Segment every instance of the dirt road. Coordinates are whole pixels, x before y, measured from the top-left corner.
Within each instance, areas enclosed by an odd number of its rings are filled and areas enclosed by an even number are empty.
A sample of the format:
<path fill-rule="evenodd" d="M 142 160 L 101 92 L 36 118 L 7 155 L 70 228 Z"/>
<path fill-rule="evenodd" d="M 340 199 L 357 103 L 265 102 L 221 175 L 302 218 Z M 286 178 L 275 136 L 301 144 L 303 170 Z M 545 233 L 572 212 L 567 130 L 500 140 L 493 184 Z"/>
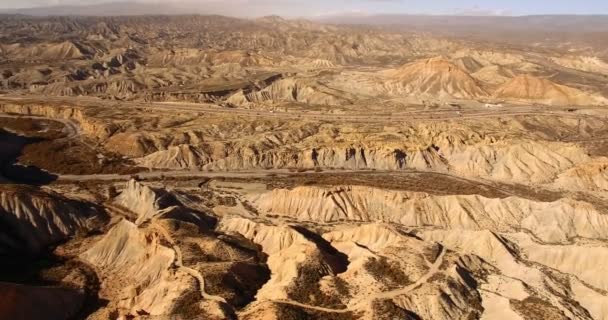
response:
<path fill-rule="evenodd" d="M 191 113 L 270 118 L 296 120 L 361 123 L 400 123 L 418 121 L 425 121 L 468 120 L 472 119 L 523 116 L 553 116 L 571 118 L 585 118 L 594 116 L 568 111 L 568 108 L 552 107 L 537 105 L 506 105 L 500 108 L 471 107 L 460 110 L 429 110 L 423 109 L 381 114 L 357 111 L 347 114 L 342 114 L 314 111 L 290 110 L 286 112 L 267 110 L 248 109 L 223 107 L 218 105 L 203 103 L 159 102 L 143 102 L 131 101 L 111 102 L 89 97 L 68 98 L 56 97 L 22 96 L 0 96 L 0 103 L 54 104 L 58 108 L 70 106 L 95 107 L 109 107 L 113 109 L 124 109 L 128 110 L 137 109 L 142 111 L 151 110 L 161 112 L 187 112 Z"/>
<path fill-rule="evenodd" d="M 211 295 L 206 292 L 205 286 L 205 282 L 204 278 L 201 273 L 197 270 L 188 267 L 183 265 L 183 260 L 181 250 L 173 238 L 167 230 L 160 224 L 153 220 L 151 224 L 153 228 L 161 233 L 161 234 L 170 244 L 175 253 L 175 264 L 178 269 L 188 274 L 196 279 L 199 285 L 199 290 L 202 298 L 208 300 L 216 301 L 222 303 L 226 303 L 225 299 L 219 296 Z"/>
<path fill-rule="evenodd" d="M 73 139 L 81 134 L 81 130 L 79 125 L 75 122 L 71 120 L 60 118 L 49 118 L 41 116 L 29 115 L 22 115 L 6 114 L 0 113 L 0 118 L 21 119 L 32 119 L 45 120 L 49 120 L 61 123 L 65 126 L 63 132 L 66 136 L 62 139 Z"/>
<path fill-rule="evenodd" d="M 404 295 L 414 290 L 420 286 L 426 283 L 436 274 L 440 271 L 440 267 L 443 262 L 443 260 L 445 253 L 445 249 L 442 249 L 439 255 L 426 273 L 413 283 L 405 287 L 399 289 L 388 291 L 375 293 L 366 297 L 358 304 L 367 304 L 372 302 L 375 300 L 386 300 L 394 298 L 401 295 Z M 346 313 L 356 311 L 361 309 L 357 305 L 342 309 L 334 309 L 304 304 L 290 300 L 276 300 L 272 302 L 281 304 L 285 304 L 308 309 L 313 310 L 331 313 Z"/>

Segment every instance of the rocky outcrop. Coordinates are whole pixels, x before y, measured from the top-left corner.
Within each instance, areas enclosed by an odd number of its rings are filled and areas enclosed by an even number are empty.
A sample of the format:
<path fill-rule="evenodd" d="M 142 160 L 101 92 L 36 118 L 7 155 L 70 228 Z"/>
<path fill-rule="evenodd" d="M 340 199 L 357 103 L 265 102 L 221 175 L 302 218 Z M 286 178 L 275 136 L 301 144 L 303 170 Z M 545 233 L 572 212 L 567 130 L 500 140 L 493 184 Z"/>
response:
<path fill-rule="evenodd" d="M 474 73 L 478 71 L 484 67 L 484 65 L 475 59 L 469 56 L 463 56 L 452 60 L 451 62 L 462 69 L 463 70 L 467 71 L 469 73 Z"/>
<path fill-rule="evenodd" d="M 156 218 L 172 218 L 190 222 L 203 227 L 207 221 L 206 216 L 198 212 L 191 210 L 180 203 L 175 196 L 166 190 L 153 188 L 138 182 L 134 180 L 130 180 L 120 194 L 114 199 L 114 203 L 136 214 L 135 223 L 139 225 L 149 222 Z"/>
<path fill-rule="evenodd" d="M 488 177 L 492 179 L 509 182 L 528 183 L 534 184 L 551 182 L 560 173 L 580 163 L 587 162 L 590 158 L 584 149 L 573 144 L 563 143 L 544 143 L 528 141 L 498 141 L 494 143 L 485 144 L 445 146 L 439 144 L 444 155 L 453 171 L 461 175 L 473 177 Z"/>
<path fill-rule="evenodd" d="M 197 292 L 197 288 L 193 278 L 182 272 L 175 272 L 172 268 L 176 259 L 176 252 L 163 244 L 164 236 L 153 228 L 147 229 L 140 229 L 133 223 L 123 220 L 117 224 L 98 242 L 80 256 L 83 260 L 100 269 L 105 278 L 106 287 L 102 295 L 107 295 L 123 314 L 130 315 L 137 315 L 143 312 L 152 316 L 167 315 L 177 304 L 179 298 L 190 292 Z"/>
<path fill-rule="evenodd" d="M 63 119 L 77 122 L 79 127 L 86 134 L 94 138 L 103 140 L 115 133 L 118 128 L 116 125 L 106 123 L 102 120 L 93 118 L 86 115 L 82 108 L 68 106 L 60 107 L 44 104 L 0 104 L 0 112 L 27 115 L 40 116 L 55 119 Z"/>
<path fill-rule="evenodd" d="M 458 66 L 451 63 L 443 58 L 433 58 L 430 59 L 411 63 L 393 71 L 387 72 L 387 77 L 391 80 L 386 86 L 388 91 L 395 93 L 401 92 L 422 97 L 451 98 L 472 99 L 488 95 L 485 91 L 469 73 Z"/>
<path fill-rule="evenodd" d="M 597 57 L 591 56 L 586 56 L 569 55 L 565 56 L 562 56 L 550 58 L 553 62 L 565 67 L 577 70 L 588 72 L 598 73 L 603 74 L 608 74 L 608 63 L 602 59 Z"/>
<path fill-rule="evenodd" d="M 324 59 L 316 59 L 307 64 L 307 65 L 309 69 L 314 69 L 312 70 L 321 69 L 328 69 L 337 68 L 336 64 L 331 61 Z"/>
<path fill-rule="evenodd" d="M 271 278 L 258 292 L 256 296 L 258 301 L 284 299 L 292 298 L 297 301 L 306 302 L 301 299 L 308 299 L 307 294 L 319 294 L 316 282 L 326 275 L 334 275 L 345 270 L 346 261 L 345 257 L 319 239 L 310 237 L 312 233 L 301 227 L 279 226 L 266 225 L 240 218 L 223 219 L 218 227 L 219 231 L 235 234 L 239 234 L 261 246 L 264 253 L 268 255 L 267 265 L 271 272 Z"/>
<path fill-rule="evenodd" d="M 504 83 L 510 80 L 515 76 L 514 72 L 509 69 L 505 67 L 495 65 L 491 65 L 482 68 L 471 74 L 474 78 L 484 83 L 491 85 L 499 85 Z"/>
<path fill-rule="evenodd" d="M 246 94 L 240 91 L 226 101 L 229 103 L 239 106 L 246 106 L 249 104 L 265 104 L 263 103 L 275 104 L 293 102 L 315 105 L 339 105 L 350 104 L 347 98 L 338 95 L 335 91 L 316 83 L 304 80 L 290 79 L 284 79 L 275 82 L 262 90 Z"/>
<path fill-rule="evenodd" d="M 178 169 L 191 169 L 195 170 L 201 168 L 212 161 L 212 157 L 190 145 L 178 145 L 180 146 L 171 147 L 166 150 L 155 152 L 135 161 L 142 167 L 155 168 Z"/>
<path fill-rule="evenodd" d="M 559 188 L 566 190 L 576 190 L 597 191 L 601 192 L 608 191 L 608 159 L 604 158 L 600 158 L 589 162 L 582 163 L 560 174 L 555 181 L 554 185 Z"/>
<path fill-rule="evenodd" d="M 522 251 L 523 247 L 528 240 L 521 241 L 517 238 L 529 239 L 529 236 L 521 234 L 500 234 L 487 230 L 477 231 L 455 230 L 427 230 L 418 234 L 427 241 L 436 241 L 455 251 L 479 257 L 492 266 L 485 270 L 493 270 L 478 283 L 482 291 L 483 299 L 484 316 L 493 316 L 502 317 L 511 316 L 516 319 L 525 317 L 527 312 L 518 307 L 520 303 L 536 300 L 540 302 L 539 308 L 545 308 L 547 312 L 554 310 L 566 317 L 585 319 L 604 319 L 606 315 L 601 313 L 594 312 L 592 317 L 579 303 L 588 304 L 585 300 L 580 299 L 576 301 L 564 297 L 560 292 L 567 292 L 571 290 L 568 276 L 558 275 L 548 272 L 545 265 L 536 264 L 525 260 L 530 257 Z M 597 301 L 601 294 L 597 291 L 586 292 Z M 568 247 L 559 245 L 553 248 L 561 248 Z M 567 262 L 568 258 L 562 256 Z"/>
<path fill-rule="evenodd" d="M 282 133 L 265 136 L 263 140 L 242 140 L 233 144 L 211 143 L 198 146 L 194 144 L 171 147 L 165 150 L 157 151 L 137 160 L 140 165 L 151 168 L 220 170 L 233 170 L 279 168 L 332 169 L 330 168 L 359 170 L 366 169 L 389 170 L 425 170 L 447 172 L 467 177 L 478 177 L 507 182 L 541 184 L 550 183 L 565 171 L 591 160 L 585 149 L 574 144 L 558 142 L 534 141 L 519 139 L 500 139 L 490 136 L 479 136 L 473 132 L 460 133 L 453 135 L 433 132 L 422 128 L 420 132 L 406 137 L 399 141 L 379 141 L 370 136 L 368 141 L 350 143 L 343 141 L 339 142 L 323 133 L 307 132 Z M 162 148 L 155 140 L 132 142 L 143 149 L 151 149 Z M 351 139 L 349 135 L 343 135 L 339 140 Z M 306 140 L 297 142 L 297 138 Z M 139 148 L 130 148 L 134 152 Z M 134 140 L 138 136 L 131 136 Z"/>
<path fill-rule="evenodd" d="M 487 229 L 499 232 L 511 232 L 526 231 L 547 242 L 566 243 L 577 237 L 599 239 L 608 239 L 608 231 L 604 230 L 608 223 L 608 218 L 586 203 L 568 200 L 560 200 L 553 202 L 537 202 L 514 197 L 503 199 L 491 199 L 478 196 L 432 196 L 427 194 L 384 190 L 358 186 L 334 187 L 333 188 L 299 187 L 292 190 L 278 189 L 257 195 L 251 195 L 249 199 L 263 214 L 285 216 L 302 221 L 323 222 L 356 221 L 366 222 L 379 221 L 396 223 L 406 226 L 432 226 L 451 229 L 482 230 Z"/>
<path fill-rule="evenodd" d="M 441 158 L 435 149 L 408 152 L 398 149 L 385 148 L 370 149 L 354 147 L 322 147 L 305 150 L 279 150 L 262 153 L 258 150 L 247 148 L 238 150 L 236 154 L 230 155 L 224 159 L 219 159 L 203 167 L 207 169 L 216 169 L 223 170 L 235 168 L 249 169 L 256 168 L 330 168 L 399 170 L 410 168 L 427 169 L 434 168 L 439 170 L 446 167 Z"/>
<path fill-rule="evenodd" d="M 74 43 L 67 41 L 59 43 L 37 44 L 24 44 L 16 43 L 8 45 L 3 45 L 1 51 L 6 55 L 14 56 L 27 61 L 40 61 L 63 60 L 82 58 L 84 55 Z"/>
<path fill-rule="evenodd" d="M 0 252 L 7 254 L 37 254 L 48 246 L 65 240 L 81 232 L 85 233 L 100 227 L 105 222 L 107 218 L 104 212 L 88 203 L 68 199 L 58 194 L 41 190 L 31 187 L 4 185 L 0 189 L 0 219 L 2 223 L 0 230 Z"/>

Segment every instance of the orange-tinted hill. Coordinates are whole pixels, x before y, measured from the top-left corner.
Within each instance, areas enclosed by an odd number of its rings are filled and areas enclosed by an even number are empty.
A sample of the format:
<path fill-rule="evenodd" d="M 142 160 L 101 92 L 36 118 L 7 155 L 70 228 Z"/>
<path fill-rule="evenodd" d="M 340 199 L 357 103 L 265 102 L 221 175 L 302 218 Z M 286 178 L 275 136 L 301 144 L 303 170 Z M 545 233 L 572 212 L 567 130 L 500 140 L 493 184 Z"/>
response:
<path fill-rule="evenodd" d="M 391 71 L 387 74 L 392 81 L 390 84 L 391 90 L 399 89 L 413 95 L 430 95 L 441 98 L 457 98 L 468 99 L 486 96 L 487 94 L 484 89 L 480 87 L 477 81 L 463 69 L 447 60 L 441 57 L 437 57 L 408 64 L 400 68 Z"/>
<path fill-rule="evenodd" d="M 547 79 L 543 79 L 528 75 L 520 75 L 507 82 L 498 88 L 494 94 L 495 97 L 503 99 L 514 100 L 532 101 L 540 103 L 544 103 L 554 105 L 567 105 L 572 104 L 576 105 L 593 104 L 597 103 L 597 99 L 580 90 L 555 83 Z"/>

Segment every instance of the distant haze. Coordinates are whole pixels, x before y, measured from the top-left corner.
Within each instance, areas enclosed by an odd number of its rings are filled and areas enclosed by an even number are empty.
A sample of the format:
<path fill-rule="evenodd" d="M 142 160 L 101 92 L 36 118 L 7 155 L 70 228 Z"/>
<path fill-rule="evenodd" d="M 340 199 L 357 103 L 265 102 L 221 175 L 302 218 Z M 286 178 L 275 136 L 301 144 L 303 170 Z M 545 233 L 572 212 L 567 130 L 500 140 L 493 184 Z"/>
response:
<path fill-rule="evenodd" d="M 209 14 L 249 17 L 275 14 L 287 17 L 323 17 L 340 16 L 357 17 L 380 14 L 422 14 L 445 15 L 485 16 L 557 14 L 608 14 L 608 0 L 557 0 L 547 1 L 513 0 L 509 1 L 487 0 L 482 1 L 476 0 L 171 0 L 167 1 L 151 0 L 142 0 L 126 2 L 111 3 L 101 0 L 1 0 L 0 5 L 4 12 L 19 13 L 41 15 L 128 15 L 151 14 L 182 14 L 186 13 Z M 30 10 L 14 10 L 20 8 L 30 8 Z"/>

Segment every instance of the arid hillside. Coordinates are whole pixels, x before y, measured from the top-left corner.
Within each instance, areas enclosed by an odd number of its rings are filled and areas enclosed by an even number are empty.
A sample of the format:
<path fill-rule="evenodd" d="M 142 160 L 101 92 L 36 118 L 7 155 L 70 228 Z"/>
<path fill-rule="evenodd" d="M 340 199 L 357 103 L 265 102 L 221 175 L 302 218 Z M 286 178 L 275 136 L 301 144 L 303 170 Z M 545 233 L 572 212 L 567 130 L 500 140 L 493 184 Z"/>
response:
<path fill-rule="evenodd" d="M 247 19 L 212 16 L 36 17 L 14 15 L 0 18 L 0 319 L 50 320 L 165 319 L 321 320 L 330 319 L 528 320 L 555 319 L 608 320 L 608 62 L 600 52 L 572 42 L 569 46 L 502 41 L 498 33 L 493 41 L 444 33 L 374 25 L 338 25 L 270 17 Z"/>
<path fill-rule="evenodd" d="M 8 16 L 0 22 L 0 90 L 40 95 L 69 96 L 85 95 L 118 100 L 209 102 L 231 105 L 246 105 L 251 108 L 261 105 L 299 103 L 317 105 L 355 104 L 371 96 L 395 100 L 448 102 L 450 98 L 477 101 L 496 97 L 514 102 L 531 100 L 523 90 L 511 90 L 509 95 L 497 90 L 497 81 L 505 82 L 520 76 L 538 77 L 582 92 L 568 90 L 565 97 L 539 101 L 592 105 L 605 104 L 606 76 L 602 70 L 603 58 L 590 56 L 583 59 L 557 48 L 553 54 L 544 49 L 515 46 L 495 50 L 494 44 L 408 32 L 392 31 L 379 27 L 326 25 L 302 20 L 286 20 L 276 17 L 248 20 L 215 16 L 203 16 L 48 18 Z M 433 65 L 424 67 L 422 62 L 429 58 Z M 378 74 L 392 75 L 387 78 Z"/>

